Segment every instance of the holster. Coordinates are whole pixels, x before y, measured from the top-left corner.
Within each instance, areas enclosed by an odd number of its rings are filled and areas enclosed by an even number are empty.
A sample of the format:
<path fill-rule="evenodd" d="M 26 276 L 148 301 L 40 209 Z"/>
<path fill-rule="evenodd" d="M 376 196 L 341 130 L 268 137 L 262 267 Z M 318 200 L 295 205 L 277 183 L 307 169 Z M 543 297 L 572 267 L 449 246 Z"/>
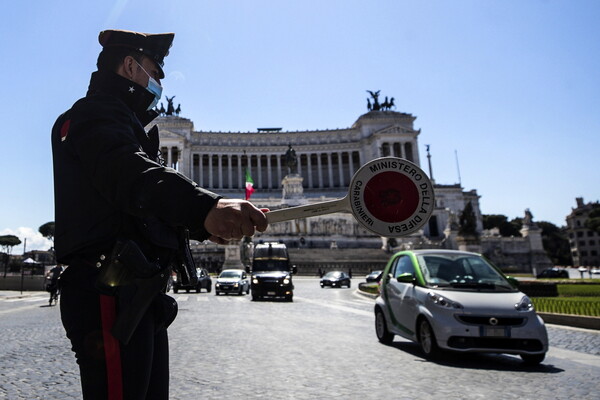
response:
<path fill-rule="evenodd" d="M 175 300 L 164 302 L 163 296 L 168 298 L 163 292 L 171 273 L 171 268 L 161 266 L 158 261 L 150 262 L 135 242 L 130 240 L 124 240 L 116 243 L 109 257 L 100 256 L 100 270 L 95 286 L 103 293 L 118 296 L 118 311 L 116 321 L 110 332 L 122 343 L 127 344 L 141 319 L 152 303 L 159 303 L 158 308 L 162 312 L 164 321 L 160 321 L 160 325 L 168 325 L 174 318 L 177 312 Z M 165 305 L 170 308 L 170 312 L 165 311 Z"/>

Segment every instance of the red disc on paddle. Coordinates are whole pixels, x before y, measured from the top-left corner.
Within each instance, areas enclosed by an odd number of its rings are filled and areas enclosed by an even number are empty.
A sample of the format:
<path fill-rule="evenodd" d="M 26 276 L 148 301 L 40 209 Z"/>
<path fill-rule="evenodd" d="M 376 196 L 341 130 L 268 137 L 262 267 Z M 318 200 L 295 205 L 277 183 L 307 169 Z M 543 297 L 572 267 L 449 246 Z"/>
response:
<path fill-rule="evenodd" d="M 389 223 L 396 223 L 407 220 L 416 212 L 420 199 L 418 189 L 412 180 L 404 174 L 393 171 L 386 171 L 379 173 L 371 178 L 367 183 L 364 189 L 364 200 L 367 210 L 377 219 Z"/>

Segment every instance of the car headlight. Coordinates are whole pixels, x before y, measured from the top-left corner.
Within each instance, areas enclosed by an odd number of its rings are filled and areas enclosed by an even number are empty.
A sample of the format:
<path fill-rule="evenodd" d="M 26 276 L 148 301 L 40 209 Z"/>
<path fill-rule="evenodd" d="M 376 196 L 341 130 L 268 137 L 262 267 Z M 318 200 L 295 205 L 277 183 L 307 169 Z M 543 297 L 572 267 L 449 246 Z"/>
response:
<path fill-rule="evenodd" d="M 221 286 L 220 285 L 220 283 L 218 282 L 214 285 L 217 287 Z"/>
<path fill-rule="evenodd" d="M 523 296 L 519 302 L 515 304 L 515 309 L 518 311 L 525 312 L 532 311 L 534 310 L 534 306 L 532 302 L 529 298 L 528 296 Z"/>
<path fill-rule="evenodd" d="M 291 277 L 287 276 L 283 279 L 283 284 L 286 285 L 288 285 L 290 282 L 290 278 Z"/>
<path fill-rule="evenodd" d="M 440 295 L 435 293 L 429 292 L 428 295 L 429 300 L 430 300 L 435 304 L 442 307 L 454 309 L 461 309 L 464 307 L 459 303 L 451 300 Z"/>
<path fill-rule="evenodd" d="M 252 279 L 252 283 L 254 284 L 258 284 L 259 282 L 257 278 L 256 277 Z"/>
<path fill-rule="evenodd" d="M 239 286 L 239 282 L 235 282 L 234 285 L 235 289 L 236 288 Z"/>

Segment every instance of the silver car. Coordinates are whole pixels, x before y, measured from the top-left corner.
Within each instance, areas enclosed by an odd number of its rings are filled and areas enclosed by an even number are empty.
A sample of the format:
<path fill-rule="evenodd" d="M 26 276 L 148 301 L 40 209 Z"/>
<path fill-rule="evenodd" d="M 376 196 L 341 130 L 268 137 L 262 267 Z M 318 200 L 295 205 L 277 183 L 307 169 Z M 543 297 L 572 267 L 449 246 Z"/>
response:
<path fill-rule="evenodd" d="M 375 312 L 375 329 L 379 341 L 385 344 L 391 343 L 395 334 L 418 343 L 426 357 L 434 358 L 441 349 L 463 352 L 484 352 L 518 354 L 527 364 L 538 364 L 543 360 L 548 349 L 547 332 L 543 321 L 536 313 L 530 299 L 516 288 L 500 270 L 479 254 L 449 250 L 418 250 L 398 252 L 392 256 L 385 268 L 380 283 L 380 296 L 376 299 Z"/>
<path fill-rule="evenodd" d="M 248 294 L 250 290 L 250 284 L 247 273 L 243 270 L 237 269 L 226 269 L 220 273 L 215 284 L 215 294 L 218 295 L 221 293 L 234 293 L 240 295 L 244 293 Z"/>

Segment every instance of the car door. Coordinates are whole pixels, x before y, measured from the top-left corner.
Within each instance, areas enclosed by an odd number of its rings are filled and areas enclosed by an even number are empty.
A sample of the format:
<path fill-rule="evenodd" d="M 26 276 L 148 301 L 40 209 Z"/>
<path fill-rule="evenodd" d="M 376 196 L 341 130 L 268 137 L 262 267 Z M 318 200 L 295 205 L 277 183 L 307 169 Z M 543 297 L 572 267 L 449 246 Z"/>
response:
<path fill-rule="evenodd" d="M 247 291 L 249 288 L 249 281 L 246 272 L 242 272 L 242 291 Z"/>
<path fill-rule="evenodd" d="M 415 269 L 413 265 L 412 260 L 409 255 L 401 255 L 395 261 L 395 263 L 390 270 L 392 276 L 388 283 L 386 288 L 388 295 L 388 299 L 392 313 L 394 318 L 394 322 L 398 328 L 407 333 L 413 334 L 415 324 L 417 305 L 415 287 L 414 283 L 398 282 L 397 278 L 403 274 L 410 273 L 414 278 L 415 274 Z"/>

